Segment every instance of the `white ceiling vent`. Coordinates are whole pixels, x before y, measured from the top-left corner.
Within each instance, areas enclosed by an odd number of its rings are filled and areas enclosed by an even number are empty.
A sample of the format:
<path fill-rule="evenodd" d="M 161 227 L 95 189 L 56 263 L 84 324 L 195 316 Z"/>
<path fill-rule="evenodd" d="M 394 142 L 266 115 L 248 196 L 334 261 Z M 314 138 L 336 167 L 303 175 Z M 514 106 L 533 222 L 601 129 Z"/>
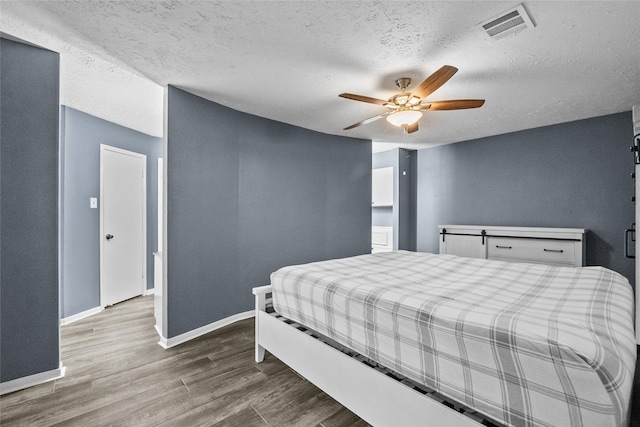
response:
<path fill-rule="evenodd" d="M 535 25 L 527 13 L 523 5 L 522 4 L 478 25 L 490 40 L 498 40 L 517 33 L 524 30 L 534 28 Z"/>

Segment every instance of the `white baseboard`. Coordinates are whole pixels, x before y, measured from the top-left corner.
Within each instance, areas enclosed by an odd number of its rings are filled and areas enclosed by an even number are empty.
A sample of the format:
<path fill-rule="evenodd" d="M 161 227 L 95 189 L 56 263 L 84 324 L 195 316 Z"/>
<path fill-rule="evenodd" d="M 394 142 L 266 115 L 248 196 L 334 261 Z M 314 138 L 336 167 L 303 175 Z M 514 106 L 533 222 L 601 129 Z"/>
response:
<path fill-rule="evenodd" d="M 20 390 L 64 377 L 66 369 L 60 362 L 60 367 L 57 369 L 39 373 L 16 379 L 0 383 L 0 395 L 2 395 Z"/>
<path fill-rule="evenodd" d="M 144 293 L 143 292 L 143 296 L 151 295 L 155 294 L 155 288 L 149 288 L 151 289 L 146 289 Z"/>
<path fill-rule="evenodd" d="M 239 313 L 212 323 L 171 338 L 165 338 L 160 333 L 160 341 L 157 343 L 162 347 L 166 349 L 173 347 L 218 329 L 228 325 L 237 321 L 247 319 L 255 316 L 255 310 L 250 310 L 250 311 Z"/>
<path fill-rule="evenodd" d="M 104 307 L 99 306 L 82 312 L 65 318 L 61 319 L 60 324 L 62 325 L 66 325 L 85 318 L 103 311 Z"/>

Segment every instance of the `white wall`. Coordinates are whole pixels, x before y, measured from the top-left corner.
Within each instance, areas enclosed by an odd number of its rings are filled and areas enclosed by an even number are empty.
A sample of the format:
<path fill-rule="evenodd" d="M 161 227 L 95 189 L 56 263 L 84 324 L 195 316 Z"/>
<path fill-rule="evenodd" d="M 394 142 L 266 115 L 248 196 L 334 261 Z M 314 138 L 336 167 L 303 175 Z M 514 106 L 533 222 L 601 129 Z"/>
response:
<path fill-rule="evenodd" d="M 60 104 L 65 105 L 126 127 L 160 138 L 163 134 L 163 88 L 125 65 L 116 61 L 103 52 L 98 55 L 76 47 L 85 44 L 69 32 L 68 39 L 63 40 L 46 33 L 35 25 L 28 22 L 4 7 L 0 19 L 0 32 L 4 35 L 31 43 L 59 53 L 60 57 Z"/>

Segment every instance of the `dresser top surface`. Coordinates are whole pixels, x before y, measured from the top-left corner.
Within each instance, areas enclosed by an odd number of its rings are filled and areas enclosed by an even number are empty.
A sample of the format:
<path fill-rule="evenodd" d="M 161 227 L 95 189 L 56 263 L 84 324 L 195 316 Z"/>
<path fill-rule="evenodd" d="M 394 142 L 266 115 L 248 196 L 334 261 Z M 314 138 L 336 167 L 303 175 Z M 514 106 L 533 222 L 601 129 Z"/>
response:
<path fill-rule="evenodd" d="M 472 225 L 439 225 L 438 227 L 442 232 L 442 229 L 447 229 L 447 231 L 459 230 L 480 231 L 484 230 L 488 232 L 490 231 L 509 232 L 514 233 L 516 232 L 525 233 L 529 232 L 534 233 L 562 233 L 583 234 L 587 233 L 587 229 L 577 228 L 561 228 L 539 227 L 524 227 L 502 226 Z"/>

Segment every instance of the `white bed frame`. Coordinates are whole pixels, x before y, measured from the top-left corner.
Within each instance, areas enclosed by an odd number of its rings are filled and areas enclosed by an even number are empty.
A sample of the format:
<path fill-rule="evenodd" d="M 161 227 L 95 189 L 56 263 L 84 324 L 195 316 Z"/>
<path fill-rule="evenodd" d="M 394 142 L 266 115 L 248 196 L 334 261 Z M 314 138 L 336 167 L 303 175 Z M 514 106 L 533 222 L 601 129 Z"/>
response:
<path fill-rule="evenodd" d="M 423 394 L 370 367 L 274 317 L 266 312 L 267 294 L 271 292 L 271 285 L 253 288 L 256 303 L 255 348 L 255 357 L 257 364 L 263 361 L 266 350 L 360 417 L 373 426 L 447 426 L 456 427 L 471 426 L 478 427 L 481 421 L 480 417 L 470 418 L 474 415 L 464 415 L 438 401 L 427 394 Z"/>

